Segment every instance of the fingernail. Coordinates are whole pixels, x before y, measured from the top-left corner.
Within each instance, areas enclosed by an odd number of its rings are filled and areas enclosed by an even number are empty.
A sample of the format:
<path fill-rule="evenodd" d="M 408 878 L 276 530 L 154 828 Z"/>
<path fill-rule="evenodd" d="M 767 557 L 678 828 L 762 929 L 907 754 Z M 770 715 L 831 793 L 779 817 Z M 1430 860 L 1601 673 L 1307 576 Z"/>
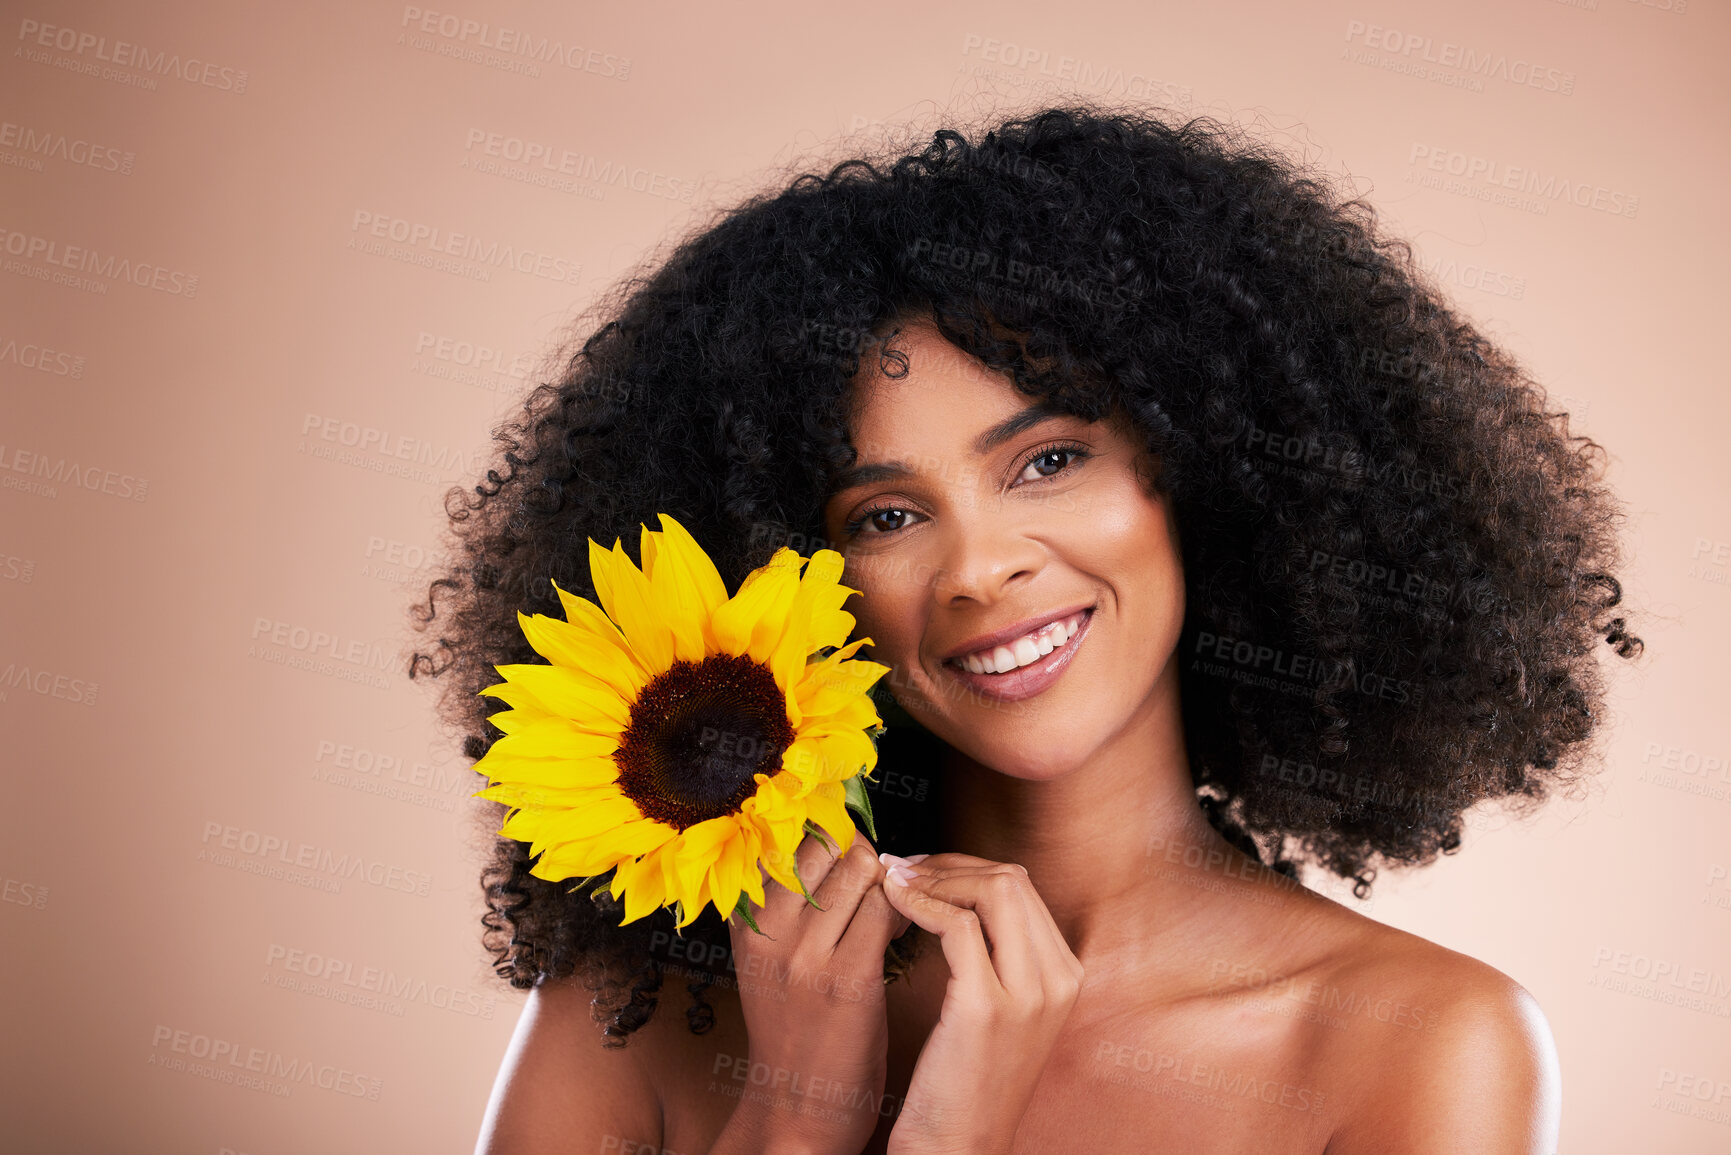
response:
<path fill-rule="evenodd" d="M 900 886 L 906 886 L 909 880 L 913 877 L 913 873 L 904 866 L 898 864 L 890 867 L 886 874 L 886 881 L 891 881 Z"/>
<path fill-rule="evenodd" d="M 911 856 L 904 861 L 908 864 L 916 864 L 924 860 L 930 856 L 926 853 Z"/>
<path fill-rule="evenodd" d="M 878 854 L 879 859 L 881 863 L 887 867 L 892 867 L 900 865 L 905 865 L 918 859 L 905 859 L 886 852 Z"/>

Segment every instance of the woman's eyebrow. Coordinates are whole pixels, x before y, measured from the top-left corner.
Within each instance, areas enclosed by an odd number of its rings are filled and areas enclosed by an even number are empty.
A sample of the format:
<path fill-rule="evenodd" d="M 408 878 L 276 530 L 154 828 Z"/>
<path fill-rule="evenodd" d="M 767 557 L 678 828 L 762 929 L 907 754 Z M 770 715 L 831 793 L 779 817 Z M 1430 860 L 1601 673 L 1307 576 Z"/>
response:
<path fill-rule="evenodd" d="M 1044 402 L 1036 402 L 980 433 L 971 444 L 975 455 L 984 455 L 1002 443 L 1022 432 L 1052 418 L 1067 416 L 1065 412 Z M 832 483 L 833 491 L 838 492 L 860 485 L 904 478 L 912 475 L 913 470 L 904 462 L 887 462 L 854 466 L 838 473 Z"/>
<path fill-rule="evenodd" d="M 1031 405 L 981 433 L 974 441 L 972 447 L 975 454 L 984 455 L 1003 442 L 1023 431 L 1052 418 L 1066 416 L 1065 412 L 1041 400 Z"/>

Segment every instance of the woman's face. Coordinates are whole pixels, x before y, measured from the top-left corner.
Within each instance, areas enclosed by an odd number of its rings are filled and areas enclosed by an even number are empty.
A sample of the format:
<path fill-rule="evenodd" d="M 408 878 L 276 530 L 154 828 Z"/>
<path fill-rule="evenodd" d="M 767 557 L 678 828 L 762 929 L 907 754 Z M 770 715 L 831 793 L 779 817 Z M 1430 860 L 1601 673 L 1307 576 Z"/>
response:
<path fill-rule="evenodd" d="M 1176 690 L 1177 669 L 1172 660 L 1185 608 L 1180 556 L 1168 501 L 1151 490 L 1152 462 L 1128 425 L 1049 414 L 922 322 L 904 328 L 892 343 L 909 358 L 906 377 L 884 378 L 869 358 L 856 384 L 851 432 L 858 459 L 825 509 L 827 535 L 847 557 L 845 582 L 863 593 L 847 603 L 862 635 L 874 639 L 869 656 L 893 668 L 885 680 L 899 703 L 938 737 L 993 771 L 1028 779 L 1055 778 L 1082 764 L 1115 737 L 1154 714 L 1157 689 Z"/>

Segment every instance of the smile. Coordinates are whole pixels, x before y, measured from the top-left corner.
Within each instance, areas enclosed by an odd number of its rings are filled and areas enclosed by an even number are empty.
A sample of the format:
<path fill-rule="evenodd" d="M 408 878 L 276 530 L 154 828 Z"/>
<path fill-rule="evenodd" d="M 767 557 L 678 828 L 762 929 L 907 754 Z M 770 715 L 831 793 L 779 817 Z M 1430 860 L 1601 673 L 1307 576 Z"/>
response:
<path fill-rule="evenodd" d="M 1034 696 L 1049 687 L 1069 665 L 1086 635 L 1092 619 L 1093 608 L 1089 607 L 1048 622 L 1021 635 L 944 660 L 944 668 L 984 696 L 1006 701 L 1014 701 Z"/>
<path fill-rule="evenodd" d="M 1066 644 L 1080 628 L 1088 612 L 1081 611 L 1023 635 L 1009 642 L 968 654 L 955 661 L 972 673 L 1002 674 L 1034 663 L 1057 648 Z"/>

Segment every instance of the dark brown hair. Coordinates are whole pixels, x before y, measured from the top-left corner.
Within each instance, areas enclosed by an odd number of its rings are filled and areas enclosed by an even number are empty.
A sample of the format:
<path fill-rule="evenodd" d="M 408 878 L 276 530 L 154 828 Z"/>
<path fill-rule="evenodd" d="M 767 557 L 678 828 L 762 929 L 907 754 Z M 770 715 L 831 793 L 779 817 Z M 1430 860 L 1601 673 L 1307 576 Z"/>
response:
<path fill-rule="evenodd" d="M 1018 389 L 1084 418 L 1127 413 L 1160 461 L 1184 545 L 1188 613 L 1180 651 L 1187 742 L 1201 806 L 1228 837 L 1282 870 L 1307 861 L 1368 887 L 1378 865 L 1420 865 L 1460 846 L 1463 810 L 1488 798 L 1533 804 L 1578 777 L 1601 706 L 1598 650 L 1630 657 L 1640 648 L 1618 612 L 1616 505 L 1602 484 L 1598 446 L 1575 435 L 1522 368 L 1457 314 L 1399 241 L 1380 236 L 1373 210 L 1282 155 L 1215 121 L 1170 122 L 1145 112 L 1072 104 L 968 133 L 944 129 L 915 153 L 850 159 L 745 201 L 616 289 L 556 377 L 530 392 L 479 484 L 448 497 L 453 562 L 415 614 L 427 639 L 410 672 L 444 683 L 444 712 L 476 759 L 499 734 L 487 723 L 495 664 L 538 660 L 517 627 L 518 611 L 559 613 L 551 581 L 590 599 L 586 540 L 635 542 L 638 526 L 668 511 L 694 532 L 732 588 L 780 545 L 818 549 L 831 477 L 852 460 L 844 417 L 849 380 L 898 318 L 928 313 L 951 342 L 1012 377 Z M 530 876 L 526 844 L 498 838 L 483 876 L 485 940 L 501 976 L 519 988 L 577 972 L 589 977 L 610 1041 L 621 1041 L 651 1015 L 665 973 L 688 977 L 690 1029 L 709 1029 L 708 985 L 727 981 L 728 930 L 711 909 L 678 939 L 665 910 L 620 929 L 618 906 Z M 944 797 L 934 738 L 892 723 L 879 756 L 907 788 L 877 788 L 882 850 L 925 851 Z"/>

